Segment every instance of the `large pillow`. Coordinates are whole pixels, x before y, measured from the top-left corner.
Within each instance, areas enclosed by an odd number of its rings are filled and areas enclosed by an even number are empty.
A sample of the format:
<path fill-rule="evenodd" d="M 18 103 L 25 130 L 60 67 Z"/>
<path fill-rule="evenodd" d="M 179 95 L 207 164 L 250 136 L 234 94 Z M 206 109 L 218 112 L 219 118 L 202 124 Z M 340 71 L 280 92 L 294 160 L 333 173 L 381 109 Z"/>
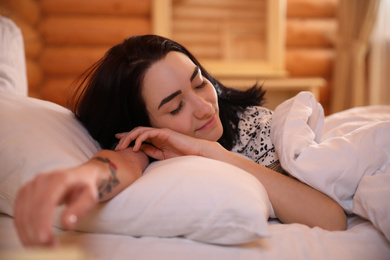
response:
<path fill-rule="evenodd" d="M 238 244 L 248 242 L 268 235 L 268 225 L 267 220 L 270 213 L 269 200 L 263 187 L 253 176 L 242 170 L 229 164 L 197 156 L 184 156 L 177 158 L 156 162 L 147 168 L 143 177 L 106 204 L 102 204 L 87 217 L 78 228 L 78 230 L 91 232 L 129 234 L 136 236 L 156 236 L 171 237 L 180 236 L 200 241 L 219 244 Z"/>
<path fill-rule="evenodd" d="M 18 94 L 26 96 L 27 94 L 27 84 L 26 67 L 24 47 L 23 37 L 21 31 L 12 20 L 9 19 L 0 15 L 0 92 L 6 92 Z"/>
<path fill-rule="evenodd" d="M 31 179 L 39 172 L 78 165 L 86 161 L 91 157 L 100 149 L 97 143 L 89 136 L 87 132 L 75 118 L 71 111 L 53 103 L 10 93 L 0 93 L 0 207 L 0 211 L 9 215 L 13 215 L 13 205 L 18 188 L 24 183 Z"/>
<path fill-rule="evenodd" d="M 241 169 L 225 163 L 201 157 L 186 156 L 154 163 L 148 167 L 143 176 L 113 199 L 106 203 L 102 203 L 81 222 L 78 229 L 82 231 L 123 234 L 135 236 L 160 236 L 164 237 L 181 236 L 200 241 L 221 244 L 240 244 L 268 235 L 268 225 L 267 220 L 270 213 L 270 204 L 264 188 L 256 178 Z M 98 145 L 90 136 L 69 110 L 49 102 L 0 92 L 0 211 L 12 216 L 15 197 L 19 187 L 39 172 L 76 165 L 84 162 L 100 149 Z"/>

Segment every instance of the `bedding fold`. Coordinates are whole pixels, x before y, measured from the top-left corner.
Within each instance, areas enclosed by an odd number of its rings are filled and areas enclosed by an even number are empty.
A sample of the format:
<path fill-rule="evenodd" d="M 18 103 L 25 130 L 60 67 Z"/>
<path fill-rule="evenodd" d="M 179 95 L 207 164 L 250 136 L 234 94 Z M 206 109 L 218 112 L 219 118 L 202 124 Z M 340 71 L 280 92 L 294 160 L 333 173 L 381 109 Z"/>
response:
<path fill-rule="evenodd" d="M 303 182 L 328 195 L 340 204 L 347 213 L 354 213 L 353 208 L 355 194 L 363 177 L 386 173 L 390 174 L 390 106 L 376 106 L 350 109 L 325 118 L 322 106 L 318 103 L 310 92 L 301 92 L 296 96 L 282 103 L 275 110 L 271 126 L 272 131 L 271 136 L 283 168 L 293 176 Z M 389 207 L 387 201 L 390 196 L 388 188 L 378 205 Z M 366 193 L 377 193 L 376 188 L 366 192 L 361 196 L 370 196 Z M 368 218 L 369 214 L 362 216 Z M 372 211 L 378 210 L 372 207 Z"/>

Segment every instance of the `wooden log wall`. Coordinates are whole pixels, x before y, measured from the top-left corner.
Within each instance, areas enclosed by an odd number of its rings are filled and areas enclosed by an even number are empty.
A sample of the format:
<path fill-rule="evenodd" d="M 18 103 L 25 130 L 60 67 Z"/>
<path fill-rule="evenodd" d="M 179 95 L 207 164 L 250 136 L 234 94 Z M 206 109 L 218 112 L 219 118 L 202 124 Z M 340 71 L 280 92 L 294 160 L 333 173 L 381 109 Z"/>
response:
<path fill-rule="evenodd" d="M 52 100 L 61 104 L 65 104 L 66 92 L 65 92 L 74 79 L 100 58 L 112 46 L 123 41 L 123 39 L 131 35 L 151 33 L 151 1 L 127 0 L 39 0 L 42 13 L 42 18 L 40 23 L 39 30 L 45 43 L 45 47 L 40 58 L 40 64 L 45 75 L 45 81 L 42 86 L 41 93 L 43 98 Z"/>
<path fill-rule="evenodd" d="M 267 0 L 239 0 L 187 0 L 173 2 L 174 6 L 172 12 L 172 37 L 185 46 L 201 61 L 204 59 L 224 61 L 251 60 L 262 60 L 266 59 L 268 50 L 265 47 L 267 43 L 266 35 L 267 21 L 266 16 L 267 4 Z"/>
<path fill-rule="evenodd" d="M 327 85 L 320 90 L 320 103 L 324 106 L 326 113 L 329 111 L 332 82 L 333 65 L 335 52 L 334 45 L 337 27 L 337 12 L 339 0 L 287 0 L 286 46 L 286 68 L 291 77 L 322 77 L 327 81 Z"/>
<path fill-rule="evenodd" d="M 101 57 L 107 49 L 130 35 L 151 33 L 151 0 L 17 0 L 0 0 L 0 13 L 13 19 L 22 30 L 25 40 L 30 95 L 65 105 L 65 90 L 77 76 Z M 321 91 L 321 102 L 327 110 L 332 83 L 332 71 L 334 56 L 334 48 L 333 44 L 337 26 L 336 15 L 339 0 L 287 0 L 286 49 L 286 68 L 291 77 L 324 77 L 328 83 Z"/>

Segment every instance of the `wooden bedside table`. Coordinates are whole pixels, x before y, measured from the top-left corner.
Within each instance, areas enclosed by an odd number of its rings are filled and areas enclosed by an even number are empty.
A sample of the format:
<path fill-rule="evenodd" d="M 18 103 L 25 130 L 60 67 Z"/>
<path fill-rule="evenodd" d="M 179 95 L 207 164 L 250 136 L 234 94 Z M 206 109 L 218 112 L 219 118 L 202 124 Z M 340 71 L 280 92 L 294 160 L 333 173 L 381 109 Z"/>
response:
<path fill-rule="evenodd" d="M 264 79 L 258 80 L 258 84 L 263 84 L 263 88 L 267 91 L 266 96 L 266 101 L 265 106 L 270 109 L 274 110 L 277 105 L 290 98 L 302 91 L 308 91 L 312 92 L 317 100 L 319 100 L 320 92 L 321 87 L 325 86 L 326 82 L 323 78 L 274 78 L 270 79 Z M 221 79 L 221 82 L 227 86 L 231 87 L 235 87 L 240 89 L 244 89 L 252 86 L 256 83 L 257 79 L 241 78 L 243 79 Z"/>

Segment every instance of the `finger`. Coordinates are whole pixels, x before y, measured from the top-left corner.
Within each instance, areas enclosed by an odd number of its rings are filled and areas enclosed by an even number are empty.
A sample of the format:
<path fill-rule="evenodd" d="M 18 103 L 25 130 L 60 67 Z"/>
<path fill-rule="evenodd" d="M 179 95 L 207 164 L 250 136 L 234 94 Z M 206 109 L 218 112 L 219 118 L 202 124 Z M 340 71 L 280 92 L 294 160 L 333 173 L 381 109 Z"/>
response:
<path fill-rule="evenodd" d="M 137 127 L 135 128 L 129 132 L 123 135 L 119 142 L 117 146 L 119 150 L 121 150 L 126 149 L 135 138 L 137 138 L 138 135 L 144 131 L 144 127 Z"/>
<path fill-rule="evenodd" d="M 80 191 L 80 193 L 75 195 L 71 201 L 67 202 L 66 208 L 64 210 L 61 217 L 61 223 L 64 228 L 70 230 L 75 228 L 80 221 L 80 220 L 84 218 L 86 214 L 94 208 L 98 203 L 97 194 L 87 187 Z"/>
<path fill-rule="evenodd" d="M 139 136 L 148 131 L 155 129 L 156 128 L 146 127 L 136 127 L 125 135 L 123 135 L 115 149 L 117 150 L 121 150 L 126 149 L 130 145 L 132 141 L 136 140 Z M 138 146 L 137 151 L 139 148 Z"/>
<path fill-rule="evenodd" d="M 54 245 L 55 241 L 52 231 L 51 226 L 54 207 L 44 195 L 45 187 L 41 184 L 42 178 L 38 178 L 38 182 L 36 179 L 26 184 L 19 192 L 15 205 L 15 223 L 20 238 L 23 244 L 27 246 L 38 245 Z M 38 201 L 39 205 L 39 210 L 36 209 Z"/>
<path fill-rule="evenodd" d="M 147 137 L 144 135 L 142 136 L 137 137 L 137 139 L 135 139 L 135 142 L 133 147 L 133 151 L 135 152 L 139 151 L 141 147 L 143 142 L 147 140 Z"/>
<path fill-rule="evenodd" d="M 29 242 L 28 235 L 29 231 L 25 228 L 26 218 L 27 217 L 24 210 L 25 209 L 23 201 L 25 200 L 25 187 L 24 187 L 19 190 L 15 201 L 14 212 L 14 225 L 15 225 L 18 236 L 24 246 L 29 246 Z M 26 203 L 26 207 L 30 206 Z"/>
<path fill-rule="evenodd" d="M 116 147 L 115 146 L 115 150 L 122 150 L 126 148 L 127 148 L 125 142 L 124 144 L 126 136 L 122 137 L 121 137 Z M 131 140 L 129 143 L 130 145 Z"/>
<path fill-rule="evenodd" d="M 160 149 L 158 149 L 152 145 L 148 144 L 143 144 L 140 149 L 142 151 L 147 155 L 150 157 L 155 158 L 153 159 L 161 160 L 165 159 L 163 153 Z"/>
<path fill-rule="evenodd" d="M 131 142 L 139 137 L 139 135 L 147 131 L 147 128 L 139 127 L 131 131 L 120 139 L 117 146 L 116 146 L 115 150 L 121 150 L 125 149 L 129 146 Z M 139 149 L 138 147 L 137 150 Z"/>
<path fill-rule="evenodd" d="M 122 150 L 127 148 L 137 135 L 132 131 L 125 134 L 121 135 L 122 136 L 119 141 L 115 149 L 116 150 Z"/>
<path fill-rule="evenodd" d="M 130 132 L 121 132 L 123 133 L 119 133 L 115 134 L 115 137 L 118 139 L 120 139 L 128 134 Z"/>
<path fill-rule="evenodd" d="M 146 131 L 144 131 L 138 135 L 138 136 L 135 140 L 133 151 L 135 152 L 139 151 L 144 142 L 149 142 L 153 144 L 155 144 L 161 131 L 163 130 L 159 129 L 149 129 Z"/>

